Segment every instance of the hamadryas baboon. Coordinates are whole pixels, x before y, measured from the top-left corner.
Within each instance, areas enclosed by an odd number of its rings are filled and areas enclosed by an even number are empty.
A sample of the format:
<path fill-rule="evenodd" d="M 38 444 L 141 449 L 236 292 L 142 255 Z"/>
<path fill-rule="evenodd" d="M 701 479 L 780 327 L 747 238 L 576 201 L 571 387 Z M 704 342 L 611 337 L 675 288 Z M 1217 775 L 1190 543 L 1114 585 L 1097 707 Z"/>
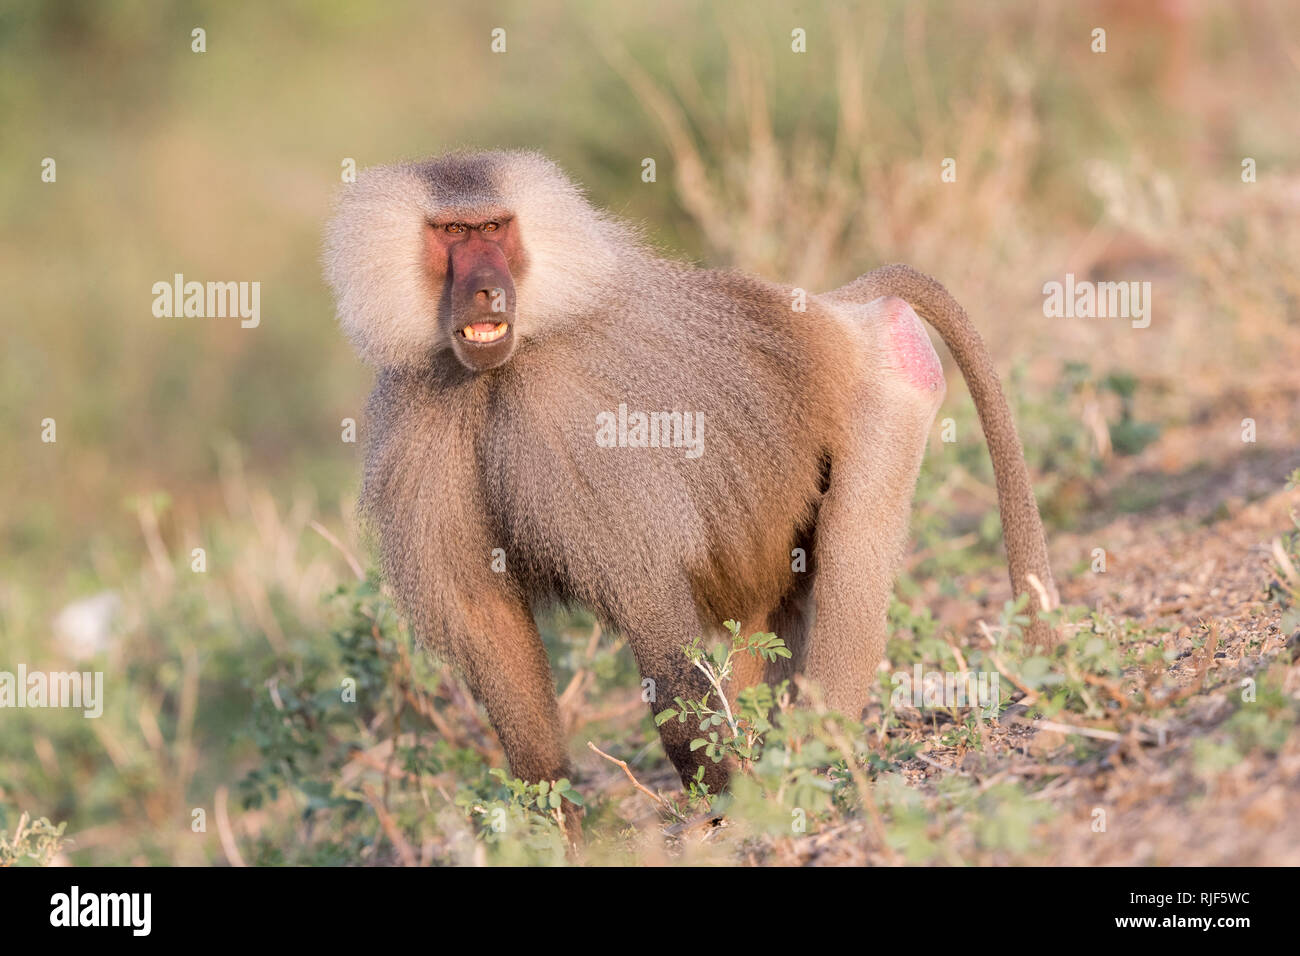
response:
<path fill-rule="evenodd" d="M 652 254 L 631 227 L 596 209 L 554 164 L 533 152 L 474 152 L 368 170 L 344 190 L 327 234 L 326 268 L 344 328 L 375 369 L 362 505 L 378 539 L 382 570 L 420 639 L 452 658 L 491 717 L 514 773 L 528 780 L 555 779 L 571 773 L 549 666 L 533 615 L 552 601 L 583 605 L 626 637 L 643 675 L 654 681 L 656 712 L 678 695 L 702 697 L 708 686 L 682 653 L 683 645 L 729 618 L 782 636 L 794 653 L 787 665 L 823 687 L 829 705 L 854 714 L 865 704 L 884 647 L 888 598 L 906 539 L 912 496 L 928 432 L 945 389 L 941 366 L 916 313 L 936 327 L 967 378 L 994 462 L 1012 585 L 1035 606 L 1056 601 L 1041 524 L 1015 428 L 986 350 L 964 312 L 937 282 L 905 266 L 885 266 L 831 293 L 808 296 L 802 312 L 790 288 L 734 272 L 699 269 Z M 726 770 L 688 750 L 695 726 L 668 720 L 660 730 L 667 753 L 685 780 L 703 759 L 706 780 L 716 790 Z M 751 664 L 734 680 L 738 686 L 764 676 Z M 617 429 L 617 441 L 601 440 L 600 429 Z"/>

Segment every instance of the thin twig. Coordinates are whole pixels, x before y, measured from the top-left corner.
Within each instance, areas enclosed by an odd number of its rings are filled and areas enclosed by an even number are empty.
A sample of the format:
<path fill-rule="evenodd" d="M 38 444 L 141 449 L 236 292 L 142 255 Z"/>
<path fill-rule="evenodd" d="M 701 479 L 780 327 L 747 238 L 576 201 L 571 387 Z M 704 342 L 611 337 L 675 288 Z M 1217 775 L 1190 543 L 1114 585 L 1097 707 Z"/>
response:
<path fill-rule="evenodd" d="M 722 688 L 722 682 L 729 676 L 728 669 L 724 667 L 724 674 L 720 677 L 714 674 L 712 668 L 703 664 L 702 659 L 698 659 L 693 662 L 695 667 L 703 673 L 714 691 L 719 698 L 724 710 L 726 719 L 733 736 L 740 736 L 740 730 L 731 710 L 727 696 Z"/>
<path fill-rule="evenodd" d="M 574 724 L 578 718 L 583 696 L 593 674 L 589 666 L 598 648 L 602 630 L 601 622 L 596 622 L 593 626 L 591 634 L 583 656 L 583 662 L 575 671 L 569 683 L 558 698 L 558 707 L 565 718 L 566 724 Z"/>
<path fill-rule="evenodd" d="M 993 650 L 989 648 L 988 652 L 990 659 L 1001 674 L 1007 678 L 1013 685 L 1025 695 L 1022 703 L 1026 706 L 1032 706 L 1039 698 L 1038 694 L 1018 679 L 1010 669 L 1004 664 Z"/>
<path fill-rule="evenodd" d="M 916 752 L 913 756 L 930 766 L 947 773 L 951 773 L 966 777 L 972 776 L 967 772 L 942 764 L 928 757 L 924 753 Z"/>
<path fill-rule="evenodd" d="M 1030 724 L 1037 728 L 1056 731 L 1067 734 L 1076 734 L 1106 741 L 1118 741 L 1123 739 L 1123 735 L 1115 731 L 1086 727 L 1063 723 L 1044 718 Z"/>
<path fill-rule="evenodd" d="M 224 854 L 232 867 L 243 867 L 247 866 L 239 851 L 228 816 L 227 807 L 228 789 L 224 784 L 216 789 L 214 801 L 214 813 L 217 825 L 219 838 Z"/>
<path fill-rule="evenodd" d="M 824 725 L 835 746 L 844 755 L 847 767 L 859 791 L 862 804 L 866 810 L 877 840 L 888 862 L 892 865 L 897 865 L 899 859 L 888 842 L 886 829 L 875 802 L 871 785 L 858 764 L 853 747 L 834 720 L 826 719 Z"/>
<path fill-rule="evenodd" d="M 341 543 L 337 537 L 317 521 L 313 520 L 308 525 L 341 553 L 358 579 L 365 580 L 365 574 L 360 564 L 353 554 Z"/>
<path fill-rule="evenodd" d="M 1051 599 L 1042 582 L 1036 574 L 1031 572 L 1026 574 L 1026 581 L 1035 591 L 1038 597 L 1041 607 L 1044 612 L 1053 610 Z"/>
<path fill-rule="evenodd" d="M 587 745 L 591 750 L 607 760 L 620 767 L 635 788 L 649 797 L 679 820 L 685 819 L 681 813 L 669 802 L 661 796 L 641 784 L 636 778 L 625 761 L 615 758 L 599 749 L 593 742 L 588 741 Z"/>
<path fill-rule="evenodd" d="M 416 857 L 413 849 L 397 827 L 391 815 L 371 785 L 365 784 L 362 789 L 367 801 L 375 813 L 385 834 L 394 846 L 402 860 L 402 866 L 412 867 L 417 865 Z"/>
<path fill-rule="evenodd" d="M 674 837 L 706 825 L 710 825 L 717 821 L 722 820 L 724 816 L 721 812 L 710 811 L 689 819 L 684 819 L 680 822 L 669 826 L 664 829 L 664 835 Z"/>

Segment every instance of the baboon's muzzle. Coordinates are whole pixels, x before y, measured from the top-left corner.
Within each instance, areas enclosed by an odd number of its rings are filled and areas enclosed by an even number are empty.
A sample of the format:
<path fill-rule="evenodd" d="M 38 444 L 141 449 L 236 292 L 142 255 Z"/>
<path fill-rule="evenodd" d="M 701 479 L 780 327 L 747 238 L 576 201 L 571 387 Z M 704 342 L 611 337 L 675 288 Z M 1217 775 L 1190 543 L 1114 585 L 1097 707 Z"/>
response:
<path fill-rule="evenodd" d="M 509 358 L 514 346 L 515 288 L 506 259 L 498 242 L 471 238 L 452 246 L 450 253 L 450 290 L 451 336 L 455 355 L 469 368 L 480 371 L 500 365 Z"/>

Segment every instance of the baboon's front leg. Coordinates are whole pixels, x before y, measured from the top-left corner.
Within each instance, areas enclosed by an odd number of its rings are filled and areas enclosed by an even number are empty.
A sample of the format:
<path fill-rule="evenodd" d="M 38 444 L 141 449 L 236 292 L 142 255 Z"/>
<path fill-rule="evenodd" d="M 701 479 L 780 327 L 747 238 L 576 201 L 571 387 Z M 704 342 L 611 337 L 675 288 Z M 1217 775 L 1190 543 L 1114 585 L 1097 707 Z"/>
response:
<path fill-rule="evenodd" d="M 829 487 L 818 512 L 815 546 L 816 563 L 805 674 L 823 687 L 828 706 L 856 717 L 866 705 L 885 646 L 887 611 L 897 569 L 906 546 L 915 486 L 930 427 L 944 392 L 941 368 L 916 314 L 899 298 L 882 298 L 863 307 L 863 334 L 871 336 L 873 360 L 878 363 L 851 402 L 850 429 L 841 447 L 833 451 Z"/>
<path fill-rule="evenodd" d="M 484 706 L 504 749 L 512 774 L 530 783 L 571 776 L 571 766 L 562 729 L 550 665 L 533 617 L 522 601 L 510 593 L 485 591 L 463 606 L 467 626 L 454 647 L 456 659 L 476 699 Z"/>

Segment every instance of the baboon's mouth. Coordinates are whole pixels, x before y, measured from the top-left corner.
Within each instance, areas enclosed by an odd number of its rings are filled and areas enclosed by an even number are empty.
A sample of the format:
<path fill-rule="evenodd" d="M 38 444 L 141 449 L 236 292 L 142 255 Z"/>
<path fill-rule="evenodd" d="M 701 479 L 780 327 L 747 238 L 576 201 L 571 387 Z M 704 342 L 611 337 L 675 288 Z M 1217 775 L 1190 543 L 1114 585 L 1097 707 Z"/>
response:
<path fill-rule="evenodd" d="M 504 321 L 499 323 L 483 322 L 474 323 L 466 326 L 462 329 L 460 334 L 468 341 L 478 343 L 490 343 L 501 339 L 509 331 L 509 323 Z"/>

